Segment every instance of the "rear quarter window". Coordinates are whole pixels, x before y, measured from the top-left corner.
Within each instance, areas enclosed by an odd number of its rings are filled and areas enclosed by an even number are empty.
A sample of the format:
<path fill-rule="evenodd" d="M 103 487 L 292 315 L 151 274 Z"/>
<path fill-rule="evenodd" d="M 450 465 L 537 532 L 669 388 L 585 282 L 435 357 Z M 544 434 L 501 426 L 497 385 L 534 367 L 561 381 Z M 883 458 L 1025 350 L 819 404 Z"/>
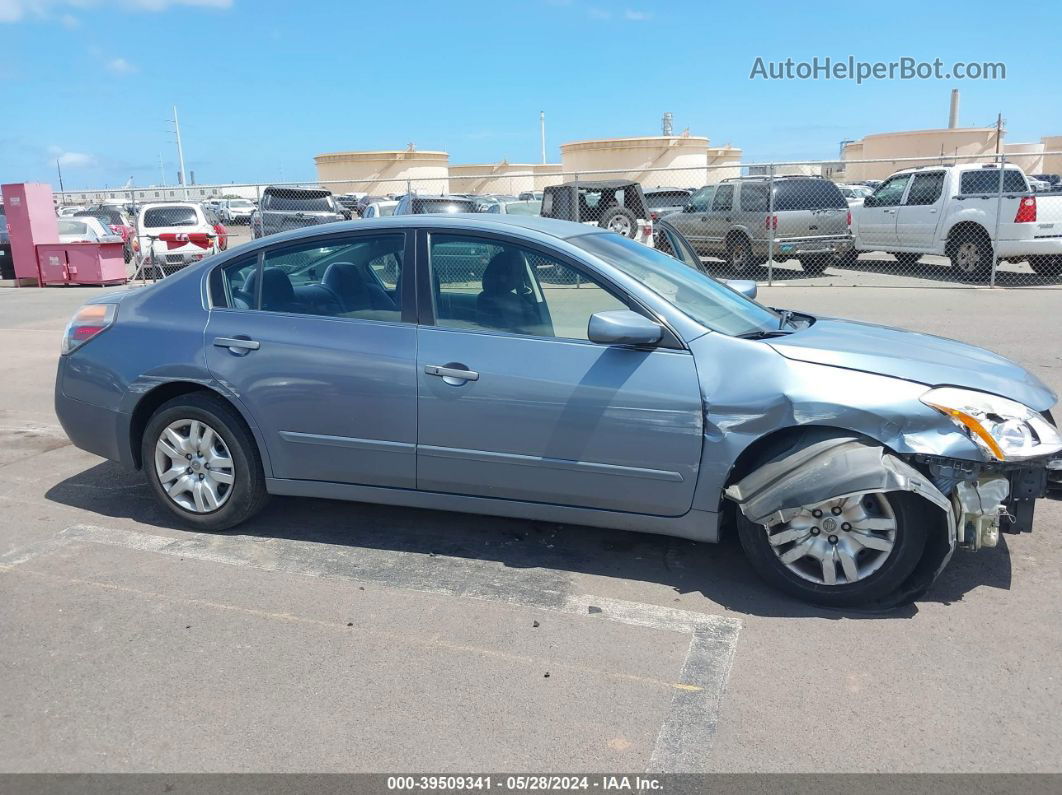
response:
<path fill-rule="evenodd" d="M 960 194 L 996 193 L 999 189 L 999 169 L 981 169 L 962 173 L 960 181 Z M 1015 169 L 1005 169 L 1003 180 L 1003 192 L 1025 192 L 1029 189 L 1021 172 Z"/>
<path fill-rule="evenodd" d="M 776 184 L 773 207 L 775 211 L 830 209 L 846 209 L 848 205 L 843 195 L 834 183 L 824 179 L 784 180 Z"/>

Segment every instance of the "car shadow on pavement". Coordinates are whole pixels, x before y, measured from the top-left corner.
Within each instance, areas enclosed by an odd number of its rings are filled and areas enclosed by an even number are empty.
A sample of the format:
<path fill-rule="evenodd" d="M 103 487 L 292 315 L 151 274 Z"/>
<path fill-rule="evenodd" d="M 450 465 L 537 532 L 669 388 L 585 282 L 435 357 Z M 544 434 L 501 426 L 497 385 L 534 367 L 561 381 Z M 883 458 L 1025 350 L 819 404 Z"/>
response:
<path fill-rule="evenodd" d="M 664 585 L 673 591 L 671 607 L 694 608 L 687 596 L 696 593 L 735 613 L 760 616 L 871 619 L 911 618 L 918 613 L 918 603 L 960 601 L 967 592 L 979 587 L 1010 588 L 1011 562 L 1005 540 L 995 549 L 972 553 L 959 551 L 931 589 L 914 604 L 880 612 L 837 610 L 807 605 L 774 590 L 762 582 L 747 563 L 734 533 L 726 533 L 721 544 L 709 544 L 655 535 L 535 521 L 361 503 L 275 496 L 260 515 L 225 534 L 279 539 L 496 562 L 517 569 L 535 568 Z M 157 503 L 140 474 L 106 461 L 53 485 L 44 495 L 51 501 L 95 514 L 100 518 L 85 517 L 82 523 L 105 523 L 106 518 L 119 518 L 155 527 L 181 529 L 179 523 Z"/>
<path fill-rule="evenodd" d="M 972 282 L 961 280 L 951 265 L 922 261 L 915 264 L 902 264 L 891 258 L 875 258 L 861 258 L 851 265 L 836 265 L 830 266 L 838 271 L 879 273 L 909 279 L 919 279 L 946 283 L 958 286 L 984 286 L 988 284 L 987 279 L 982 282 Z M 1033 272 L 1025 272 L 1003 269 L 1014 266 L 1002 262 L 996 274 L 995 284 L 999 287 L 1057 286 L 1061 280 L 1056 276 L 1042 276 Z"/>

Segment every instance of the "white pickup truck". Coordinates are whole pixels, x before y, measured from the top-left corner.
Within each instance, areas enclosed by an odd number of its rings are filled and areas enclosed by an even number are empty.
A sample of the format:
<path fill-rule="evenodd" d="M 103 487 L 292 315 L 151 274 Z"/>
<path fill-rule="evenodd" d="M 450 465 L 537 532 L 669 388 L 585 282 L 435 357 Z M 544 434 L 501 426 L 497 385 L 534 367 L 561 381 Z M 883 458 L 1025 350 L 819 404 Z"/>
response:
<path fill-rule="evenodd" d="M 993 259 L 1028 260 L 1033 270 L 1040 275 L 1062 275 L 1062 195 L 1034 194 L 1020 167 L 1004 165 L 1001 186 L 999 166 L 993 165 L 926 166 L 899 171 L 888 178 L 860 205 L 851 207 L 855 253 L 849 255 L 853 260 L 858 252 L 882 251 L 894 254 L 901 264 L 913 265 L 924 254 L 947 255 L 961 278 L 972 281 L 984 280 L 991 272 Z"/>

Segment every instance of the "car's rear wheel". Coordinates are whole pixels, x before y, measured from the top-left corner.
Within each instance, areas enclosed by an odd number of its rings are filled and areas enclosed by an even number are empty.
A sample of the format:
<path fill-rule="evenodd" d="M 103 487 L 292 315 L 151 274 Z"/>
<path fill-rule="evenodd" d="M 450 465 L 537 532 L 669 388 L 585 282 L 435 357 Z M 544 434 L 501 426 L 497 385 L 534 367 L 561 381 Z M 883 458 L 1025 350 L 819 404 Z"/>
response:
<path fill-rule="evenodd" d="M 194 393 L 178 397 L 162 405 L 149 420 L 144 432 L 141 450 L 143 467 L 148 482 L 160 503 L 183 522 L 200 530 L 220 531 L 241 523 L 259 511 L 268 499 L 260 455 L 253 437 L 240 416 L 222 399 L 203 393 Z"/>
<path fill-rule="evenodd" d="M 726 261 L 731 270 L 737 273 L 745 273 L 752 269 L 754 262 L 750 240 L 742 234 L 734 234 L 727 240 Z"/>
<path fill-rule="evenodd" d="M 897 590 L 914 571 L 924 551 L 932 506 L 913 493 L 898 491 L 856 495 L 805 506 L 789 521 L 770 528 L 750 522 L 739 514 L 739 537 L 750 563 L 765 580 L 784 591 L 810 602 L 835 607 L 856 607 L 887 598 Z"/>
<path fill-rule="evenodd" d="M 965 234 L 959 239 L 953 241 L 949 247 L 949 256 L 953 267 L 957 272 L 959 278 L 965 281 L 983 281 L 988 278 L 992 270 L 993 248 L 990 240 L 983 234 Z"/>

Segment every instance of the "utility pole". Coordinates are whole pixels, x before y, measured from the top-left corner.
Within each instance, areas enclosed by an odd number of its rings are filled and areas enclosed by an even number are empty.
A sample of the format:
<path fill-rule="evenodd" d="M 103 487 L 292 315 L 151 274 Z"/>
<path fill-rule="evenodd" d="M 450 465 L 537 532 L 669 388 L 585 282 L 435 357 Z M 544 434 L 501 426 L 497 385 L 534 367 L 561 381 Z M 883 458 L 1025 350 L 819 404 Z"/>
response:
<path fill-rule="evenodd" d="M 545 125 L 544 111 L 540 111 L 540 134 L 541 156 L 541 163 L 546 164 L 546 148 Z"/>
<path fill-rule="evenodd" d="M 1003 129 L 1003 125 L 1004 121 L 1001 113 L 997 114 L 996 133 L 996 142 L 995 151 L 997 155 L 1001 153 L 1001 140 Z"/>
<path fill-rule="evenodd" d="M 166 183 L 165 171 L 162 152 L 159 153 L 160 177 L 160 186 L 164 187 Z"/>
<path fill-rule="evenodd" d="M 63 181 L 60 162 L 57 158 L 56 163 L 58 174 L 58 178 L 60 190 L 60 202 L 65 205 L 65 201 Z"/>
<path fill-rule="evenodd" d="M 181 183 L 184 188 L 184 198 L 188 199 L 187 181 L 186 177 L 182 142 L 176 105 L 173 105 L 173 119 L 176 135 L 176 139 L 179 162 L 180 178 Z"/>

